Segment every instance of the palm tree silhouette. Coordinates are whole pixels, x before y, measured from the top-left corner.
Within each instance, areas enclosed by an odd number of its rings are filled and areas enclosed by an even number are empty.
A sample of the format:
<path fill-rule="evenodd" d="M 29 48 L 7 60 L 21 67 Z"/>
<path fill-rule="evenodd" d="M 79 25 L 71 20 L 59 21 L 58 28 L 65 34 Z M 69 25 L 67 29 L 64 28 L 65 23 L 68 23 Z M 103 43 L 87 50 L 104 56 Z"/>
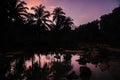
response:
<path fill-rule="evenodd" d="M 53 21 L 54 21 L 56 26 L 55 29 L 55 30 L 59 30 L 61 26 L 61 21 L 63 20 L 65 13 L 64 13 L 62 8 L 60 7 L 56 7 L 53 11 L 52 16 L 53 14 Z"/>
<path fill-rule="evenodd" d="M 21 21 L 26 18 L 27 14 L 27 10 L 25 10 L 29 8 L 25 7 L 26 3 L 24 1 L 18 0 L 9 0 L 7 4 L 8 4 L 8 6 L 6 10 L 8 14 L 8 19 L 13 22 L 20 21 Z"/>
<path fill-rule="evenodd" d="M 30 25 L 28 26 L 35 25 L 34 16 L 34 14 L 30 13 L 29 12 L 26 20 L 26 24 Z"/>
<path fill-rule="evenodd" d="M 41 5 L 34 7 L 30 8 L 34 11 L 34 14 L 33 14 L 36 25 L 38 26 L 41 31 L 41 29 L 44 30 L 50 30 L 50 27 L 49 29 L 50 23 L 53 21 L 49 20 L 50 14 L 50 12 L 49 11 L 45 11 L 45 5 L 44 7 L 41 3 Z"/>
<path fill-rule="evenodd" d="M 74 23 L 73 24 L 73 19 L 69 18 L 71 17 L 66 17 L 63 23 L 63 30 L 67 31 L 65 30 L 71 30 L 71 28 Z"/>

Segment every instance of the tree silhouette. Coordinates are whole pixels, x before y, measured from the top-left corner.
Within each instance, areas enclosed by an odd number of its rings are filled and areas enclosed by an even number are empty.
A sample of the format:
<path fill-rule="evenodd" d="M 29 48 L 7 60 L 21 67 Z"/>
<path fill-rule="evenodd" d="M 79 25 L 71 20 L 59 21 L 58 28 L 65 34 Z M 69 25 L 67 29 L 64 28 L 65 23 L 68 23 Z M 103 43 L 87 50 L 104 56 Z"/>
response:
<path fill-rule="evenodd" d="M 82 41 L 89 42 L 87 41 L 92 42 L 95 41 L 93 42 L 97 41 L 97 39 L 99 36 L 99 24 L 98 26 L 99 22 L 100 21 L 96 20 L 91 22 L 90 22 L 86 24 L 81 25 L 77 28 L 76 29 L 76 33 L 77 31 L 79 36 L 78 37 L 79 41 Z"/>
<path fill-rule="evenodd" d="M 28 26 L 35 25 L 34 14 L 30 13 L 27 14 L 26 24 L 30 25 Z"/>
<path fill-rule="evenodd" d="M 53 21 L 49 20 L 50 14 L 50 12 L 49 11 L 45 11 L 45 5 L 44 7 L 41 3 L 41 5 L 34 7 L 30 8 L 34 11 L 34 14 L 33 14 L 36 25 L 38 26 L 40 30 L 50 30 L 49 25 L 50 27 L 50 23 Z"/>
<path fill-rule="evenodd" d="M 120 7 L 115 8 L 112 12 L 113 13 L 106 14 L 100 17 L 101 21 L 100 20 L 101 32 L 103 34 L 103 38 L 105 41 L 114 42 L 112 41 L 116 42 L 114 41 L 119 42 L 120 38 L 120 36 L 118 35 L 120 32 L 120 23 L 119 25 L 120 21 Z"/>
<path fill-rule="evenodd" d="M 74 23 L 73 24 L 73 19 L 69 18 L 71 17 L 66 17 L 64 21 L 63 19 L 63 30 L 67 31 L 71 30 L 71 28 Z"/>
<path fill-rule="evenodd" d="M 64 17 L 65 18 L 64 16 L 66 14 L 62 11 L 64 10 L 60 7 L 56 7 L 53 11 L 52 15 L 53 13 L 53 22 L 54 20 L 56 27 L 55 25 L 55 30 L 59 30 L 61 27 L 62 22 L 61 24 L 62 21 Z"/>
<path fill-rule="evenodd" d="M 18 0 L 8 0 L 7 5 L 8 3 L 8 6 L 6 10 L 6 11 L 8 14 L 8 18 L 11 22 L 22 21 L 24 18 L 25 20 L 26 15 L 27 17 L 27 11 L 25 10 L 29 8 L 25 7 L 26 3 L 24 1 Z"/>

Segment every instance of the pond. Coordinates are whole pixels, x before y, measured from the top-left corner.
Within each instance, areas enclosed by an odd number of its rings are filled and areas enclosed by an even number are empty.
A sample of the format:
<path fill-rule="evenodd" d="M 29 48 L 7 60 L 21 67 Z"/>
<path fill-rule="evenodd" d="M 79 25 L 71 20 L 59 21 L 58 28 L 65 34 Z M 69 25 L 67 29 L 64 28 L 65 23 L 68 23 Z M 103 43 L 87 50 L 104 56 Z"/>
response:
<path fill-rule="evenodd" d="M 9 52 L 5 54 L 4 53 L 0 59 L 0 80 L 120 80 L 120 60 L 119 56 L 109 56 L 105 53 L 103 53 L 98 50 L 95 50 L 91 51 L 91 52 L 86 50 L 72 51 L 66 50 L 62 51 L 58 51 L 42 52 L 43 53 L 37 52 Z"/>

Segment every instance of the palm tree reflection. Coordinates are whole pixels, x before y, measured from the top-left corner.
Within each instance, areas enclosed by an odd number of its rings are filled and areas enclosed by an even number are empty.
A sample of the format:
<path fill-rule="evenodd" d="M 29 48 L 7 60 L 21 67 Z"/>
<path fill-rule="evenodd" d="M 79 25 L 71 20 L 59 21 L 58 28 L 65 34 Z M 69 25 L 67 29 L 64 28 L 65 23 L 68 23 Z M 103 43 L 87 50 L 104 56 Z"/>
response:
<path fill-rule="evenodd" d="M 72 63 L 73 57 L 74 55 L 69 53 L 61 54 L 60 53 L 54 54 L 45 54 L 47 55 L 41 54 L 36 54 L 22 55 L 16 56 L 8 62 L 6 62 L 7 64 L 5 68 L 3 69 L 7 71 L 1 71 L 4 73 L 1 75 L 6 76 L 1 78 L 3 80 L 14 80 L 18 79 L 23 80 L 57 80 L 74 80 L 78 79 L 83 80 L 90 80 L 91 76 L 92 76 L 92 72 L 91 71 L 88 67 L 87 63 L 92 63 L 90 64 L 96 65 L 96 63 L 103 72 L 109 68 L 109 61 L 105 59 L 102 58 L 100 53 L 95 53 L 95 50 L 94 53 L 90 52 L 92 53 L 81 55 L 77 55 L 79 59 L 77 60 L 75 59 L 80 65 L 77 66 L 79 70 L 79 66 L 80 68 L 79 73 L 77 73 L 74 69 L 75 64 Z"/>
<path fill-rule="evenodd" d="M 12 65 L 7 69 L 6 78 L 2 80 L 14 80 L 18 79 L 23 80 L 57 80 L 55 79 L 60 80 L 64 80 L 62 79 L 70 80 L 70 78 L 73 79 L 78 77 L 75 72 L 75 71 L 72 70 L 73 68 L 71 64 L 71 56 L 72 58 L 71 54 L 66 54 L 65 53 L 63 62 L 62 59 L 59 63 L 59 61 L 54 61 L 51 63 L 51 67 L 49 64 L 46 63 L 42 65 L 44 66 L 41 66 L 41 60 L 40 62 L 41 58 L 40 60 L 41 56 L 39 55 L 34 54 L 37 56 L 39 56 L 39 61 L 36 61 L 35 56 L 31 56 L 31 58 L 29 57 L 21 56 L 21 57 L 16 59 L 12 61 Z M 26 61 L 31 61 L 31 65 L 28 66 L 30 67 L 26 67 L 26 64 L 25 66 Z M 60 57 L 61 57 L 60 53 L 59 56 Z M 48 56 L 47 54 L 46 58 Z M 29 62 L 28 64 L 30 64 Z"/>

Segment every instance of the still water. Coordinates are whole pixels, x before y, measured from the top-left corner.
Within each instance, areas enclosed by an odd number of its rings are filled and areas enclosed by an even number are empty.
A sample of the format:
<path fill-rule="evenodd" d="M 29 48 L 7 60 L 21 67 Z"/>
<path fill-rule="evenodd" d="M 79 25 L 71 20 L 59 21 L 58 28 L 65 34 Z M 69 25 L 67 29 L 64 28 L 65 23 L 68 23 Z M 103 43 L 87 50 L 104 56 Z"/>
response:
<path fill-rule="evenodd" d="M 98 51 L 89 52 L 80 50 L 82 51 L 72 52 L 67 51 L 65 52 L 57 51 L 41 53 L 39 52 L 35 53 L 23 52 L 9 52 L 1 58 L 0 63 L 0 80 L 120 80 L 120 58 L 117 56 L 110 56 L 103 54 Z"/>

